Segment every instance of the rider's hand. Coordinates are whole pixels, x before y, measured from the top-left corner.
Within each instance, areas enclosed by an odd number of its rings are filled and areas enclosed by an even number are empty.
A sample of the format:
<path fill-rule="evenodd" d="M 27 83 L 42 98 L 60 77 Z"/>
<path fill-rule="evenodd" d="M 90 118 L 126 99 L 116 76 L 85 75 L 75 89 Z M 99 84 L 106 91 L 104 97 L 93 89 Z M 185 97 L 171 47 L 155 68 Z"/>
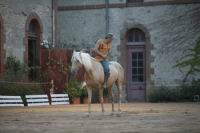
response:
<path fill-rule="evenodd" d="M 107 57 L 107 55 L 102 54 L 102 56 L 105 60 Z"/>

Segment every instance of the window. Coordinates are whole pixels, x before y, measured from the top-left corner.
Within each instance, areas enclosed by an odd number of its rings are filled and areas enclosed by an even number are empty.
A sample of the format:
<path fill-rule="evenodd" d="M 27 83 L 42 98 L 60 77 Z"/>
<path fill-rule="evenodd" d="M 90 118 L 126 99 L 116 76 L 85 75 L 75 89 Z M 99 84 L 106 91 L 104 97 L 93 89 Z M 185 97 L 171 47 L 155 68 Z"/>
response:
<path fill-rule="evenodd" d="M 37 35 L 39 31 L 37 30 L 39 30 L 38 26 L 39 28 L 39 22 L 38 24 L 37 20 L 33 19 L 30 23 L 29 28 L 29 36 L 37 37 Z"/>
<path fill-rule="evenodd" d="M 135 82 L 144 82 L 144 52 L 132 52 L 132 81 Z"/>
<path fill-rule="evenodd" d="M 128 42 L 144 42 L 145 40 L 145 36 L 144 32 L 139 29 L 131 29 L 128 33 Z"/>

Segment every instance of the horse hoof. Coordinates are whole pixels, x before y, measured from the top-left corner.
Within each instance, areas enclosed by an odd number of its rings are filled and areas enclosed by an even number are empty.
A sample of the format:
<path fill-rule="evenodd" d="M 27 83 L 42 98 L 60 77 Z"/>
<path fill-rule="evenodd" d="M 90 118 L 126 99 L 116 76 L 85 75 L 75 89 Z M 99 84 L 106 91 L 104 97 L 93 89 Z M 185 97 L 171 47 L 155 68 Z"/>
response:
<path fill-rule="evenodd" d="M 121 117 L 121 113 L 117 113 L 116 115 L 117 117 Z"/>
<path fill-rule="evenodd" d="M 115 112 L 113 112 L 112 111 L 111 116 L 114 116 L 115 114 Z"/>
<path fill-rule="evenodd" d="M 105 116 L 105 112 L 103 111 L 102 110 L 102 115 Z"/>
<path fill-rule="evenodd" d="M 86 117 L 90 117 L 91 113 L 87 113 L 86 116 Z"/>

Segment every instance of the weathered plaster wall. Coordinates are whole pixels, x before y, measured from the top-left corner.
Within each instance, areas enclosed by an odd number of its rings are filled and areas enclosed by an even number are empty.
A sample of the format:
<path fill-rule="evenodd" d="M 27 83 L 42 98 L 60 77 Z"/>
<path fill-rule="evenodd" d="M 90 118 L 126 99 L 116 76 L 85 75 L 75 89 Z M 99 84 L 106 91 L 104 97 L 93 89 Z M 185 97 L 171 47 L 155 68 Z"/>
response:
<path fill-rule="evenodd" d="M 126 60 L 124 53 L 126 53 L 126 49 L 124 41 L 126 31 L 130 28 L 134 28 L 137 24 L 141 25 L 147 29 L 149 34 L 150 39 L 148 45 L 150 53 L 149 58 L 150 59 L 149 64 L 150 77 L 148 83 L 155 83 L 155 86 L 171 86 L 178 85 L 182 79 L 184 75 L 180 70 L 174 67 L 177 60 L 186 54 L 184 51 L 194 46 L 195 41 L 200 34 L 200 4 L 175 4 L 171 5 L 164 5 L 132 7 L 116 8 L 110 8 L 109 11 L 109 32 L 113 33 L 115 37 L 113 41 L 113 47 L 111 53 L 112 60 L 119 61 L 123 64 Z M 43 27 L 43 39 L 51 39 L 52 35 L 51 0 L 17 0 L 17 2 L 12 0 L 0 0 L 0 13 L 3 19 L 5 36 L 6 38 L 4 46 L 6 52 L 6 56 L 13 55 L 23 61 L 25 48 L 24 43 L 26 21 L 29 15 L 34 12 L 40 17 Z M 90 48 L 94 47 L 96 41 L 100 38 L 104 37 L 106 29 L 106 9 L 93 9 L 89 10 L 85 9 L 85 10 L 57 11 L 56 16 L 56 34 L 57 42 L 56 47 L 81 49 L 82 48 Z M 57 6 L 92 5 L 105 4 L 105 0 L 57 0 Z M 126 0 L 110 0 L 111 4 L 121 3 L 125 4 Z"/>
<path fill-rule="evenodd" d="M 90 11 L 92 10 L 86 11 L 88 10 L 82 11 L 69 11 L 65 12 L 65 11 L 58 12 L 57 17 L 57 33 L 56 33 L 58 40 L 58 44 L 60 47 L 75 48 L 77 49 L 84 48 L 90 47 L 88 48 L 94 47 L 95 43 L 99 38 L 99 37 L 103 37 L 105 34 L 105 10 L 103 9 L 101 10 L 96 10 Z"/>
<path fill-rule="evenodd" d="M 26 21 L 29 15 L 33 12 L 37 14 L 40 18 L 42 22 L 43 28 L 43 39 L 46 39 L 51 38 L 52 30 L 51 8 L 51 0 L 16 0 L 18 1 L 10 0 L 1 0 L 0 3 L 0 13 L 3 19 L 4 23 L 4 29 L 6 38 L 4 46 L 4 48 L 6 52 L 6 56 L 12 55 L 15 56 L 22 61 L 23 61 L 24 57 L 24 52 L 25 48 L 24 43 L 25 31 L 25 27 Z"/>
<path fill-rule="evenodd" d="M 124 39 L 124 34 L 122 34 L 122 31 L 127 30 L 127 25 L 141 24 L 149 30 L 150 36 L 151 50 L 150 48 L 150 52 L 151 60 L 150 67 L 155 70 L 152 72 L 150 80 L 154 82 L 156 86 L 163 86 L 161 85 L 171 86 L 178 85 L 183 77 L 183 73 L 180 72 L 179 69 L 173 67 L 178 59 L 184 55 L 184 50 L 185 50 L 195 45 L 195 41 L 200 34 L 200 4 L 180 4 L 176 5 L 169 5 L 151 6 L 139 7 L 117 8 L 113 8 L 109 10 L 110 20 L 110 27 L 109 31 L 115 35 L 115 38 L 113 42 L 113 46 L 111 54 L 113 60 L 118 60 L 121 55 L 122 49 L 118 49 L 120 45 L 124 45 L 121 40 Z M 96 40 L 104 36 L 105 30 L 105 9 L 94 9 L 92 10 L 58 11 L 58 20 L 57 24 L 58 36 L 59 41 L 65 43 L 64 47 L 69 47 L 80 48 L 93 47 Z M 57 45 L 61 45 L 61 43 Z"/>
<path fill-rule="evenodd" d="M 87 5 L 100 4 L 104 4 L 105 2 L 105 0 L 57 0 L 58 5 L 60 6 L 64 6 L 68 5 L 66 6 L 73 5 Z"/>
<path fill-rule="evenodd" d="M 155 85 L 159 86 L 164 85 L 170 86 L 177 85 L 181 81 L 183 77 L 183 73 L 182 73 L 176 68 L 174 66 L 177 60 L 184 55 L 184 50 L 194 46 L 195 41 L 200 34 L 200 4 L 192 4 L 190 5 L 176 5 L 156 6 L 138 7 L 122 9 L 112 9 L 110 12 L 110 24 L 111 22 L 110 32 L 115 33 L 116 38 L 114 41 L 114 46 L 120 45 L 120 40 L 123 36 L 120 32 L 125 30 L 128 25 L 141 24 L 149 30 L 150 34 L 150 42 L 152 46 L 151 55 L 154 59 L 150 67 L 154 69 L 154 74 L 151 75 L 151 80 L 154 80 Z M 112 52 L 114 58 L 115 57 L 120 56 L 120 51 L 117 51 L 116 47 L 114 47 Z M 122 45 L 126 44 L 121 44 Z"/>

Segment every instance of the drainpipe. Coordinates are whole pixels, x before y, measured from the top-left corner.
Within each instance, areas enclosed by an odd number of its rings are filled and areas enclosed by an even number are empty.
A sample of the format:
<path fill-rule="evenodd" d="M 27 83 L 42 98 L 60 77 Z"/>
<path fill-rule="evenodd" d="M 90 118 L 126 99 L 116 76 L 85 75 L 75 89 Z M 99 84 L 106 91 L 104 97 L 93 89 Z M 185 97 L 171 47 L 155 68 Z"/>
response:
<path fill-rule="evenodd" d="M 52 47 L 55 47 L 55 2 L 56 1 L 52 0 Z"/>
<path fill-rule="evenodd" d="M 109 32 L 109 0 L 105 0 L 105 15 L 106 25 L 106 29 L 105 32 L 106 30 L 105 34 L 108 34 Z"/>

